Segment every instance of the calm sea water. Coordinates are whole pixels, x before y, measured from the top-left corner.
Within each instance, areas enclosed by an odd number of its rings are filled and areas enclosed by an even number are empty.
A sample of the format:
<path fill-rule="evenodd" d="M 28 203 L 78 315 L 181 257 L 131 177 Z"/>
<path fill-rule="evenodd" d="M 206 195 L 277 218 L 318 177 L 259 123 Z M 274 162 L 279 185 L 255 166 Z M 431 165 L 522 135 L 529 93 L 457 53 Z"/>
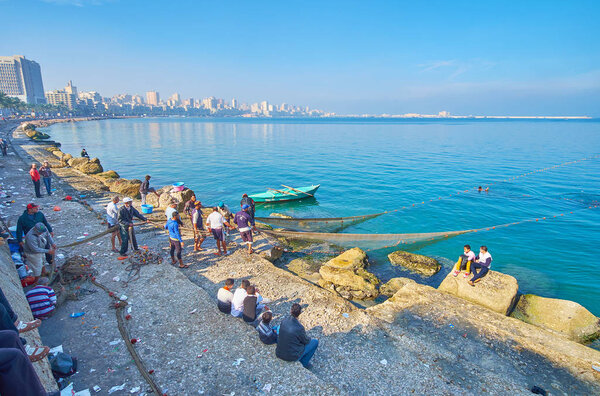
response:
<path fill-rule="evenodd" d="M 260 209 L 258 215 L 267 215 L 272 211 L 303 217 L 347 216 L 372 213 L 406 206 L 538 169 L 600 153 L 600 121 L 439 121 L 267 120 L 129 119 L 54 125 L 47 129 L 54 139 L 62 143 L 64 151 L 77 155 L 84 146 L 92 156 L 99 156 L 105 169 L 116 169 L 123 177 L 141 179 L 147 173 L 153 175 L 152 184 L 157 187 L 181 181 L 194 190 L 205 205 L 222 201 L 237 209 L 242 193 L 264 192 L 267 187 L 277 188 L 282 184 L 297 186 L 321 183 L 316 199 L 296 204 L 281 204 Z M 385 250 L 369 253 L 374 262 L 372 270 L 384 280 L 397 276 L 409 276 L 423 283 L 438 286 L 466 242 L 476 247 L 485 243 L 494 257 L 492 268 L 517 277 L 521 292 L 577 301 L 600 316 L 600 260 L 597 248 L 600 244 L 600 209 L 580 211 L 544 222 L 530 223 L 460 236 L 432 244 L 412 246 L 415 252 L 440 258 L 445 266 L 440 274 L 426 280 L 388 264 Z M 350 228 L 343 232 L 384 233 L 430 232 L 476 228 L 574 211 L 600 200 L 600 159 L 594 159 L 494 185 L 488 193 L 470 192 L 381 217 Z"/>

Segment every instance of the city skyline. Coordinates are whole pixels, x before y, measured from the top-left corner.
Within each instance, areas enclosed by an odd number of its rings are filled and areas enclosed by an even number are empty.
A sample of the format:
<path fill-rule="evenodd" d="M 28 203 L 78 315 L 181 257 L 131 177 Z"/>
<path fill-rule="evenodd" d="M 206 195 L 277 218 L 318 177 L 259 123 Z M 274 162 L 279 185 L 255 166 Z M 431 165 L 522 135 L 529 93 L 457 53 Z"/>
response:
<path fill-rule="evenodd" d="M 272 103 L 292 102 L 340 114 L 372 114 L 435 113 L 444 109 L 453 114 L 576 115 L 600 116 L 600 67 L 599 27 L 594 18 L 600 8 L 596 2 L 545 2 L 543 7 L 534 3 L 512 5 L 434 2 L 425 4 L 374 2 L 367 4 L 355 2 L 307 2 L 300 5 L 265 2 L 258 6 L 249 4 L 227 5 L 207 3 L 191 3 L 179 6 L 159 1 L 140 7 L 138 2 L 69 0 L 28 0 L 21 2 L 2 2 L 5 28 L 11 39 L 0 41 L 0 54 L 21 54 L 42 64 L 46 87 L 63 87 L 65 81 L 74 80 L 85 90 L 98 90 L 108 97 L 125 92 L 179 92 L 182 97 L 211 97 L 233 98 L 246 103 L 260 102 L 266 98 Z M 25 14 L 29 27 L 23 31 L 21 24 Z"/>

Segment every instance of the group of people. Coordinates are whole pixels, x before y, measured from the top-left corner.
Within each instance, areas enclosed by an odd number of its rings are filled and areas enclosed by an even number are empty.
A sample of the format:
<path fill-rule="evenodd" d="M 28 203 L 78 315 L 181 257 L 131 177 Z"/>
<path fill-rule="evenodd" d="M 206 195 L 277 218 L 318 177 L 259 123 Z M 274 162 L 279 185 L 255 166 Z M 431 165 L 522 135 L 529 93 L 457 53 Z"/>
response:
<path fill-rule="evenodd" d="M 464 277 L 466 279 L 473 275 L 468 281 L 469 285 L 473 286 L 483 278 L 487 274 L 491 267 L 492 257 L 488 250 L 487 246 L 481 246 L 477 257 L 471 249 L 470 245 L 466 244 L 463 249 L 463 254 L 460 255 L 453 269 L 452 274 L 456 278 L 462 270 L 465 270 Z"/>
<path fill-rule="evenodd" d="M 293 304 L 290 311 L 290 316 L 285 318 L 278 326 L 272 326 L 273 313 L 264 305 L 267 301 L 259 293 L 258 288 L 245 279 L 241 281 L 241 285 L 233 292 L 235 281 L 231 278 L 227 278 L 224 285 L 219 289 L 217 295 L 217 308 L 224 313 L 242 319 L 256 328 L 260 341 L 267 345 L 276 344 L 276 357 L 286 361 L 300 361 L 305 368 L 311 368 L 310 361 L 318 346 L 318 340 L 307 336 L 305 329 L 298 319 L 302 311 L 301 305 L 297 303 Z"/>
<path fill-rule="evenodd" d="M 51 184 L 52 178 L 52 173 L 51 168 L 48 161 L 45 161 L 42 166 L 38 169 L 35 163 L 31 164 L 31 167 L 29 173 L 34 186 L 35 196 L 38 198 L 42 198 L 41 189 L 41 182 L 43 181 L 48 196 L 52 196 L 52 188 Z"/>

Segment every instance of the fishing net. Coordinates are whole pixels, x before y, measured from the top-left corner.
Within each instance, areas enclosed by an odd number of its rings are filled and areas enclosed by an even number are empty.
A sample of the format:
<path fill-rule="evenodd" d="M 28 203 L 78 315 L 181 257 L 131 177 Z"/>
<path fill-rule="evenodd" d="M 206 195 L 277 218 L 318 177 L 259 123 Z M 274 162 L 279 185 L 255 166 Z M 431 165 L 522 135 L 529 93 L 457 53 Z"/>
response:
<path fill-rule="evenodd" d="M 442 232 L 424 233 L 386 234 L 361 234 L 339 233 L 296 232 L 292 231 L 262 230 L 266 234 L 278 238 L 282 238 L 294 240 L 306 240 L 332 243 L 338 246 L 347 247 L 352 247 L 356 246 L 375 249 L 382 248 L 408 243 L 427 241 L 432 241 L 447 238 L 474 231 L 472 230 L 450 231 Z"/>
<path fill-rule="evenodd" d="M 326 218 L 292 218 L 270 217 L 256 217 L 256 220 L 279 228 L 283 228 L 296 231 L 321 232 L 333 232 L 342 230 L 347 227 L 375 218 L 384 214 L 383 212 L 381 213 L 359 216 Z"/>

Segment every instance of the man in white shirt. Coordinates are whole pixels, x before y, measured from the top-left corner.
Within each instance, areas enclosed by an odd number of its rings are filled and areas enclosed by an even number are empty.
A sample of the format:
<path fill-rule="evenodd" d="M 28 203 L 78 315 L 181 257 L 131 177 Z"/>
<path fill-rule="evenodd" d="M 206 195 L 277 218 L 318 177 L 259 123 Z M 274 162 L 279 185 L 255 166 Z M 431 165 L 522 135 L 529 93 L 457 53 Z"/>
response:
<path fill-rule="evenodd" d="M 222 254 L 221 247 L 224 255 L 227 255 L 227 251 L 225 237 L 223 230 L 223 227 L 226 226 L 231 229 L 233 228 L 218 211 L 218 207 L 214 207 L 212 212 L 207 218 L 206 222 L 209 232 L 211 232 L 213 236 L 216 241 L 218 251 L 215 255 L 219 256 Z"/>
<path fill-rule="evenodd" d="M 118 223 L 118 211 L 119 209 L 118 204 L 120 200 L 118 196 L 114 196 L 111 202 L 107 205 L 106 210 L 106 214 L 107 224 L 109 229 L 114 228 L 111 235 L 112 252 L 119 252 L 115 245 L 115 238 L 118 238 L 120 246 L 122 242 L 121 237 L 119 232 Z"/>
<path fill-rule="evenodd" d="M 242 280 L 240 288 L 237 288 L 233 295 L 233 298 L 231 302 L 231 315 L 235 317 L 242 317 L 244 307 L 243 304 L 244 300 L 247 296 L 246 288 L 251 284 L 248 280 Z"/>
<path fill-rule="evenodd" d="M 487 273 L 490 269 L 492 260 L 492 257 L 488 250 L 486 246 L 481 246 L 479 255 L 476 257 L 476 261 L 472 265 L 472 271 L 474 276 L 468 282 L 471 286 L 475 286 L 475 283 L 480 281 Z M 478 268 L 480 271 L 478 272 Z"/>
<path fill-rule="evenodd" d="M 475 253 L 471 249 L 470 245 L 466 244 L 468 245 L 464 245 L 464 254 L 460 255 L 458 260 L 454 267 L 452 274 L 455 278 L 459 274 L 461 270 L 465 269 L 466 271 L 463 278 L 467 278 L 470 274 L 471 263 L 475 262 Z"/>

